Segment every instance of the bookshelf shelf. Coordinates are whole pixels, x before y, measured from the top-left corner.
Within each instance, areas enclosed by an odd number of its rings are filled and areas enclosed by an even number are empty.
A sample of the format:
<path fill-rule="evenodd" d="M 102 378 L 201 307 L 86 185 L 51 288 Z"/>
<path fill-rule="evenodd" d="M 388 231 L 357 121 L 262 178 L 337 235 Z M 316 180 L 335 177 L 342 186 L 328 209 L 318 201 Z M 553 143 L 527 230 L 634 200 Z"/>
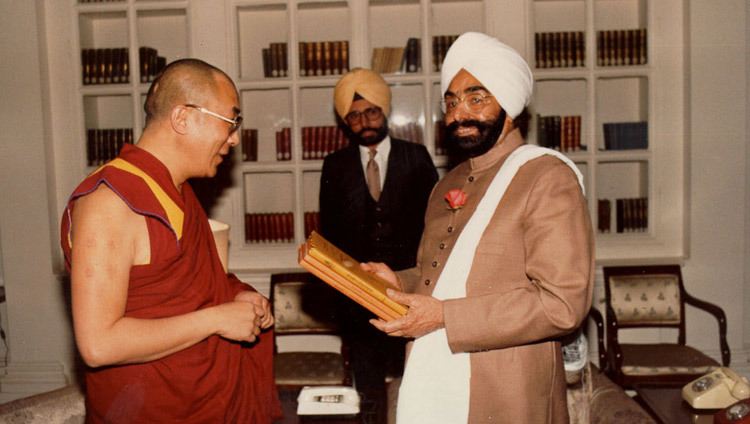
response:
<path fill-rule="evenodd" d="M 684 137 L 686 112 L 676 105 L 684 104 L 684 57 L 685 5 L 679 0 L 524 0 L 521 8 L 516 0 L 226 0 L 211 3 L 186 0 L 132 0 L 80 3 L 70 0 L 69 5 L 53 8 L 71 12 L 69 23 L 60 26 L 61 39 L 74 39 L 69 84 L 53 88 L 53 95 L 71 94 L 71 107 L 79 113 L 76 123 L 54 135 L 56 153 L 73 139 L 80 142 L 57 157 L 58 179 L 62 181 L 58 201 L 63 203 L 73 183 L 91 169 L 86 163 L 86 135 L 88 129 L 131 128 L 137 141 L 145 121 L 142 105 L 150 82 L 140 81 L 139 47 L 152 47 L 168 61 L 193 55 L 220 66 L 236 81 L 244 117 L 243 130 L 256 130 L 257 152 L 242 146 L 233 150 L 232 182 L 210 212 L 213 217 L 231 224 L 230 268 L 241 270 L 295 269 L 297 246 L 304 240 L 307 214 L 318 210 L 318 189 L 322 159 L 305 157 L 308 148 L 301 143 L 307 127 L 334 127 L 333 88 L 343 71 L 356 67 L 370 67 L 374 48 L 392 47 L 405 48 L 410 37 L 418 40 L 418 71 L 383 74 L 393 93 L 391 125 L 400 127 L 410 123 L 413 127 L 398 134 L 399 138 L 421 138 L 442 175 L 448 166 L 444 148 L 437 140 L 443 115 L 437 102 L 441 98 L 439 64 L 452 36 L 469 31 L 489 32 L 517 49 L 529 62 L 535 77 L 535 93 L 530 108 L 529 142 L 540 143 L 536 116 L 579 117 L 581 149 L 566 151 L 584 175 L 592 221 L 598 229 L 599 200 L 611 200 L 610 232 L 597 232 L 597 258 L 603 260 L 680 257 L 685 253 Z M 115 84 L 83 85 L 80 53 L 81 49 L 128 48 L 129 80 Z M 599 32 L 646 30 L 646 63 L 601 65 L 597 63 Z M 582 33 L 582 63 L 566 67 L 538 67 L 536 33 Z M 291 213 L 293 238 L 283 242 L 246 242 L 245 215 L 263 213 Z M 605 150 L 605 123 L 647 122 L 648 148 L 629 150 Z M 617 233 L 616 199 L 647 198 L 648 221 L 645 231 Z M 322 57 L 327 42 L 332 49 L 336 42 L 346 42 L 346 66 L 308 75 L 308 47 L 319 44 Z M 282 43 L 283 47 L 273 59 L 286 74 L 267 76 L 263 50 Z M 288 129 L 290 159 L 277 161 L 277 132 Z M 53 108 L 53 118 L 64 120 L 62 112 L 66 107 Z M 65 171 L 70 163 L 80 164 L 76 170 Z M 247 153 L 255 154 L 255 160 L 242 160 Z"/>

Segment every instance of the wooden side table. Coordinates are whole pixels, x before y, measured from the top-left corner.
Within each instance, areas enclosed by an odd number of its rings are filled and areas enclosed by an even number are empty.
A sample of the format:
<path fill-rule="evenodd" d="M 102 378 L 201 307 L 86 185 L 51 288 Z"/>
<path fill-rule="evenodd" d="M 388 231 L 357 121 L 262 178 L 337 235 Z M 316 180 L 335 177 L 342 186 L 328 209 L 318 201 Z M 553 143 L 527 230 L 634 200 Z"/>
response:
<path fill-rule="evenodd" d="M 641 401 L 654 416 L 664 424 L 713 424 L 713 415 L 720 409 L 695 409 L 682 399 L 682 385 L 650 384 L 636 384 L 634 387 L 638 397 Z"/>

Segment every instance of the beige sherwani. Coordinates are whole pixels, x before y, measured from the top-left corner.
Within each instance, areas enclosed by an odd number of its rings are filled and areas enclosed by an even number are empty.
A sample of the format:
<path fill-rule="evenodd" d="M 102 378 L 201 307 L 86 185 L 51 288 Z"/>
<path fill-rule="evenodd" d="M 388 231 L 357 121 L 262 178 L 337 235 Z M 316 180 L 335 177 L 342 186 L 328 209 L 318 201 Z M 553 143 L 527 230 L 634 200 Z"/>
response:
<path fill-rule="evenodd" d="M 554 339 L 575 329 L 583 320 L 591 304 L 594 273 L 593 235 L 587 205 L 574 172 L 555 156 L 546 155 L 524 164 L 509 185 L 478 245 L 467 283 L 466 298 L 443 301 L 448 342 L 452 352 L 470 352 L 471 373 L 469 423 L 564 423 L 568 421 L 564 374 L 560 343 Z M 516 129 L 487 153 L 460 164 L 438 182 L 430 199 L 425 218 L 426 224 L 419 250 L 417 267 L 399 273 L 405 291 L 430 296 L 457 239 L 503 162 L 524 140 Z M 444 197 L 451 189 L 460 189 L 468 194 L 466 204 L 457 211 L 450 211 Z"/>

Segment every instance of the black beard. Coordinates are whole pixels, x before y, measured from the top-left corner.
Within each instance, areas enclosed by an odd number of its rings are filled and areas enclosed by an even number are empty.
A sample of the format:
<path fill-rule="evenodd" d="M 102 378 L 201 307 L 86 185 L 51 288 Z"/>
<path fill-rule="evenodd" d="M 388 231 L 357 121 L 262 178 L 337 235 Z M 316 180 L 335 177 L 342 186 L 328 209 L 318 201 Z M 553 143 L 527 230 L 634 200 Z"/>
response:
<path fill-rule="evenodd" d="M 383 123 L 380 128 L 367 127 L 363 128 L 359 131 L 355 133 L 352 132 L 350 137 L 353 142 L 357 144 L 365 147 L 374 145 L 380 143 L 388 134 L 389 130 L 388 125 L 385 119 Z M 365 137 L 361 135 L 366 131 L 375 131 L 376 134 Z"/>
<path fill-rule="evenodd" d="M 504 128 L 506 115 L 503 109 L 495 120 L 487 121 L 470 120 L 462 121 L 455 121 L 446 127 L 452 154 L 457 156 L 462 160 L 479 156 L 490 150 L 496 143 Z M 469 136 L 458 136 L 455 131 L 460 127 L 475 127 L 478 134 Z"/>

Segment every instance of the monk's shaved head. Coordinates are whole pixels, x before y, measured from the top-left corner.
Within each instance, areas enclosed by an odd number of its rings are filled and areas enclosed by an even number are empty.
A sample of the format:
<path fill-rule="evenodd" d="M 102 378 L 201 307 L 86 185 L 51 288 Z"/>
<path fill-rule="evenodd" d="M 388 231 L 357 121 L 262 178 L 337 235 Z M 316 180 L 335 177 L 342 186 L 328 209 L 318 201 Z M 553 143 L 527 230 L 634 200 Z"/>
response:
<path fill-rule="evenodd" d="M 189 104 L 202 105 L 216 93 L 218 84 L 222 79 L 231 80 L 223 71 L 203 61 L 196 59 L 181 59 L 171 63 L 160 73 L 152 84 L 148 92 L 144 107 L 146 114 L 146 127 L 152 122 L 168 117 L 170 112 L 175 106 Z"/>

